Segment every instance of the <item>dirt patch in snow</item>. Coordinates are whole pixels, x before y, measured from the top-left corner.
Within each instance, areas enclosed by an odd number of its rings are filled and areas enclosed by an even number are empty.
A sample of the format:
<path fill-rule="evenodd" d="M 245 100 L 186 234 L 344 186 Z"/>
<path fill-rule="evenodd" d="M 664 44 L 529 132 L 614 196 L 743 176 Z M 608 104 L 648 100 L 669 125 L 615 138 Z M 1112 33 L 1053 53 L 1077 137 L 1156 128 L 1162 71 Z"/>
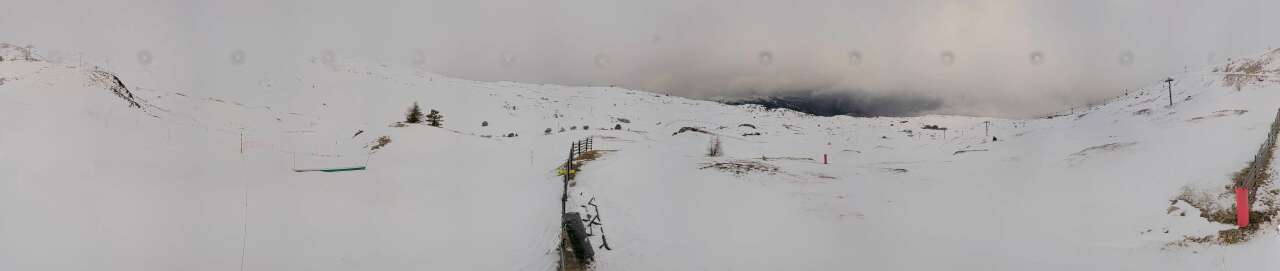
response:
<path fill-rule="evenodd" d="M 716 169 L 722 171 L 731 173 L 737 176 L 742 176 L 754 173 L 760 173 L 775 174 L 779 172 L 779 167 L 766 163 L 749 160 L 731 160 L 727 161 L 715 161 L 703 163 L 701 169 Z"/>
<path fill-rule="evenodd" d="M 89 75 L 91 79 L 112 91 L 116 96 L 126 101 L 130 107 L 142 109 L 142 105 L 139 102 L 140 99 L 135 97 L 133 93 L 129 90 L 115 74 L 100 70 L 93 70 Z"/>
<path fill-rule="evenodd" d="M 1137 142 L 1117 142 L 1088 147 L 1068 156 L 1067 161 L 1072 165 L 1078 164 L 1088 159 L 1093 156 L 1103 153 L 1107 153 L 1119 151 L 1127 149 L 1137 144 Z"/>
<path fill-rule="evenodd" d="M 672 134 L 673 136 L 686 132 L 696 132 L 706 134 L 710 134 L 710 133 L 700 128 L 696 127 L 690 127 L 686 126 L 681 128 L 677 131 Z"/>
<path fill-rule="evenodd" d="M 953 155 L 956 155 L 971 152 L 981 152 L 990 151 L 987 149 L 966 149 L 964 150 L 959 150 L 954 152 Z"/>
<path fill-rule="evenodd" d="M 904 168 L 881 168 L 881 170 L 890 173 L 900 174 L 904 174 L 909 172 L 909 170 Z"/>
<path fill-rule="evenodd" d="M 589 151 L 583 152 L 574 157 L 574 161 L 580 165 L 584 163 L 589 161 L 593 161 L 603 156 L 605 153 L 613 150 L 591 150 Z"/>
<path fill-rule="evenodd" d="M 1212 113 L 1208 115 L 1195 117 L 1187 120 L 1187 122 L 1196 122 L 1207 119 L 1218 118 L 1232 116 L 1238 116 L 1248 112 L 1248 110 L 1238 109 L 1232 109 L 1230 110 L 1219 110 Z"/>

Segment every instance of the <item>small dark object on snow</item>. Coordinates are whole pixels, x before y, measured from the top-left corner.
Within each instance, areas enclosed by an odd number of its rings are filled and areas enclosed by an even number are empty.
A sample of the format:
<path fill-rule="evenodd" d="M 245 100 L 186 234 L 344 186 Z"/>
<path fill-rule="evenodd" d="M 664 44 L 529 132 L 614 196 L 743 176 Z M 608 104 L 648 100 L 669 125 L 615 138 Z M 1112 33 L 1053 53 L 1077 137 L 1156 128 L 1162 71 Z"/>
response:
<path fill-rule="evenodd" d="M 622 129 L 620 124 L 615 124 L 614 129 L 615 130 L 620 130 Z"/>
<path fill-rule="evenodd" d="M 993 142 L 998 141 L 998 138 L 997 137 L 993 137 Z"/>
<path fill-rule="evenodd" d="M 487 127 L 489 125 L 487 121 L 482 121 L 481 126 L 483 127 Z"/>

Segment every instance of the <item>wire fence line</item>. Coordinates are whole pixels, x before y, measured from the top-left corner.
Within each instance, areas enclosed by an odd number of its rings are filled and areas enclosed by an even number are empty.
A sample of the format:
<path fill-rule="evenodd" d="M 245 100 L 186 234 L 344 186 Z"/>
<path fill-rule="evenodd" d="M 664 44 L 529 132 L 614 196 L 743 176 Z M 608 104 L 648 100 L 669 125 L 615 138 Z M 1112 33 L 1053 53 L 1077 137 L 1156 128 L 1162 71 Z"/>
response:
<path fill-rule="evenodd" d="M 561 227 L 560 258 L 560 270 L 583 270 L 594 258 L 594 253 L 586 236 L 589 236 L 580 214 L 576 212 L 567 212 L 567 207 L 569 182 L 575 178 L 579 166 L 573 162 L 585 153 L 593 150 L 593 139 L 590 137 L 571 143 L 567 158 L 558 172 L 563 176 L 560 221 Z M 571 248 L 574 253 L 569 253 Z"/>
<path fill-rule="evenodd" d="M 1236 186 L 1245 189 L 1249 191 L 1249 203 L 1252 204 L 1255 199 L 1255 192 L 1253 188 L 1265 177 L 1260 175 L 1265 174 L 1273 155 L 1273 150 L 1276 143 L 1278 134 L 1280 134 L 1280 109 L 1278 109 L 1276 116 L 1272 123 L 1266 139 L 1260 146 L 1252 162 L 1243 178 L 1236 181 Z"/>

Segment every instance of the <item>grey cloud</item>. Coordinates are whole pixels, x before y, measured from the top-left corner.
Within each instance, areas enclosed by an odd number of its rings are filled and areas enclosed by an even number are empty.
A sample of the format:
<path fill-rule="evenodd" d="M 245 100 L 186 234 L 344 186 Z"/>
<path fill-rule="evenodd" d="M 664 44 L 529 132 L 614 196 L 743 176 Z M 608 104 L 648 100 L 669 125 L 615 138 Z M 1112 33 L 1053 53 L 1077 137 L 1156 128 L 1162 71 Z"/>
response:
<path fill-rule="evenodd" d="M 155 77 L 198 82 L 203 71 L 227 65 L 228 54 L 239 49 L 249 58 L 243 66 L 285 75 L 306 60 L 331 50 L 340 56 L 386 60 L 463 78 L 585 85 L 613 85 L 698 98 L 768 94 L 803 89 L 856 92 L 865 95 L 938 99 L 944 102 L 932 112 L 1004 116 L 1027 116 L 1096 101 L 1186 70 L 1193 70 L 1227 58 L 1257 54 L 1280 40 L 1269 27 L 1280 23 L 1270 11 L 1280 10 L 1280 1 L 1250 0 L 1207 1 L 1187 0 L 1024 1 L 1002 0 L 949 1 L 847 0 L 810 1 L 720 0 L 589 1 L 567 0 L 523 1 L 157 1 L 141 0 L 56 2 L 3 0 L 7 8 L 0 11 L 0 41 L 25 44 L 109 62 L 117 69 L 137 68 L 137 51 L 148 49 Z M 761 52 L 769 52 L 768 65 L 760 62 Z M 857 52 L 859 61 L 850 62 L 850 52 Z M 168 67 L 174 63 L 192 63 L 188 66 Z"/>

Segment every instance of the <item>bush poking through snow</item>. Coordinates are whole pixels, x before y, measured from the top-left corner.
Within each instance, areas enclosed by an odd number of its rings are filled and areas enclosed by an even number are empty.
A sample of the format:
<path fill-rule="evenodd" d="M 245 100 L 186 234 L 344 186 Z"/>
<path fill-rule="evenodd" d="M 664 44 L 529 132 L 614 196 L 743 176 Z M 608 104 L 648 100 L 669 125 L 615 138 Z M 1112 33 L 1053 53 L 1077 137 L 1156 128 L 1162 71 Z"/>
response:
<path fill-rule="evenodd" d="M 486 127 L 490 124 L 486 121 L 482 121 L 481 126 L 482 127 Z"/>
<path fill-rule="evenodd" d="M 422 112 L 420 107 L 416 101 L 409 109 L 406 113 L 405 123 L 412 123 L 414 124 L 421 123 L 424 118 L 423 112 Z"/>
<path fill-rule="evenodd" d="M 705 169 L 712 168 L 731 173 L 736 176 L 741 176 L 756 172 L 775 174 L 779 171 L 779 167 L 766 163 L 748 160 L 736 160 L 732 161 L 703 163 L 703 167 L 699 169 Z"/>
<path fill-rule="evenodd" d="M 432 109 L 426 116 L 427 125 L 439 128 L 442 127 L 443 116 L 439 111 Z"/>
<path fill-rule="evenodd" d="M 379 137 L 374 141 L 367 145 L 371 152 L 375 152 L 385 146 L 391 142 L 391 140 L 389 136 L 383 136 Z"/>
<path fill-rule="evenodd" d="M 708 146 L 707 156 L 712 157 L 718 157 L 723 155 L 722 149 L 722 145 L 719 137 L 717 135 L 716 137 L 712 137 L 710 142 Z"/>
<path fill-rule="evenodd" d="M 546 128 L 544 131 L 544 135 L 550 135 L 552 133 L 552 129 L 550 128 Z"/>

